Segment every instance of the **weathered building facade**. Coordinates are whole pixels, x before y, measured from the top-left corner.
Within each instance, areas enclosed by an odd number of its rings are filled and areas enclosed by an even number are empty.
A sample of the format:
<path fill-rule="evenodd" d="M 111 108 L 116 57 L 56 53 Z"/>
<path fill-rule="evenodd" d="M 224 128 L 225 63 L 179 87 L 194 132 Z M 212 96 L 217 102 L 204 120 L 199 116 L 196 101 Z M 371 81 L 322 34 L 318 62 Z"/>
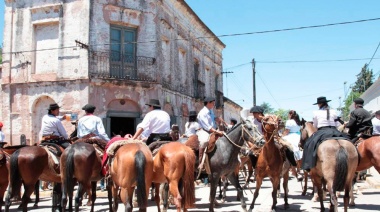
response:
<path fill-rule="evenodd" d="M 107 134 L 111 136 L 120 132 L 133 134 L 137 125 L 147 111 L 145 104 L 152 98 L 159 99 L 163 109 L 171 115 L 172 123 L 178 124 L 183 128 L 190 110 L 199 111 L 203 106 L 203 96 L 212 96 L 217 98 L 216 115 L 223 115 L 222 50 L 226 47 L 201 20 L 183 0 L 127 0 L 123 1 L 107 0 L 90 1 L 56 0 L 5 0 L 3 63 L 1 74 L 1 109 L 0 118 L 4 124 L 3 130 L 9 143 L 18 144 L 20 135 L 25 134 L 29 145 L 38 142 L 42 116 L 46 114 L 48 105 L 55 102 L 61 105 L 61 114 L 76 113 L 81 117 L 84 113 L 80 108 L 89 102 L 97 107 L 95 114 L 103 118 Z M 69 121 L 62 121 L 69 134 L 74 129 Z"/>

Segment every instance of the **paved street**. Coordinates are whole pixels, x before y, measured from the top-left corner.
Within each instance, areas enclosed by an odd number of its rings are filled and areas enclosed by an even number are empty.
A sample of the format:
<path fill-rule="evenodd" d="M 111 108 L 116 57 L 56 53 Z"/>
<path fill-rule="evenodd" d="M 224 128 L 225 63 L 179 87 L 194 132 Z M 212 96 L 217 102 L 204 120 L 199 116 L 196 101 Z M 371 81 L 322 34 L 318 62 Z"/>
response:
<path fill-rule="evenodd" d="M 361 195 L 355 194 L 356 207 L 349 208 L 349 211 L 357 212 L 361 211 L 378 211 L 380 208 L 380 189 L 371 188 L 367 182 L 361 182 L 357 185 L 363 194 Z M 295 178 L 291 178 L 289 185 L 289 200 L 290 208 L 286 211 L 319 211 L 319 202 L 312 202 L 311 199 L 310 189 L 307 196 L 301 196 L 301 185 Z M 254 211 L 269 211 L 272 203 L 271 192 L 271 185 L 268 177 L 264 182 L 255 206 Z M 188 210 L 191 211 L 208 211 L 208 203 L 209 187 L 208 187 L 201 184 L 196 186 L 196 208 Z M 224 203 L 220 203 L 220 206 L 216 207 L 215 211 L 241 211 L 240 202 L 236 202 L 236 190 L 230 185 L 227 192 L 227 201 Z M 30 202 L 28 211 L 39 212 L 50 210 L 51 204 L 51 200 L 49 196 L 50 191 L 45 191 L 40 193 L 43 197 L 38 209 L 32 209 L 33 204 Z M 98 191 L 98 197 L 96 202 L 95 211 L 108 211 L 107 205 L 106 192 Z M 247 209 L 252 201 L 253 195 L 250 190 L 246 189 L 245 192 L 246 203 L 247 203 Z M 281 196 L 278 200 L 278 211 L 284 211 L 283 206 L 284 202 Z M 149 206 L 148 211 L 157 211 L 156 205 L 153 201 L 149 201 Z M 343 197 L 338 199 L 339 203 L 339 210 L 343 212 Z M 90 207 L 82 206 L 80 211 L 89 211 Z M 119 204 L 119 211 L 123 211 L 125 207 L 121 204 Z M 11 211 L 16 211 L 16 204 L 12 204 Z M 171 206 L 168 211 L 175 211 L 175 207 Z M 255 184 L 251 183 L 251 189 L 253 193 Z M 325 206 L 327 209 L 329 205 L 328 201 L 325 201 Z M 132 211 L 139 211 L 136 208 Z"/>

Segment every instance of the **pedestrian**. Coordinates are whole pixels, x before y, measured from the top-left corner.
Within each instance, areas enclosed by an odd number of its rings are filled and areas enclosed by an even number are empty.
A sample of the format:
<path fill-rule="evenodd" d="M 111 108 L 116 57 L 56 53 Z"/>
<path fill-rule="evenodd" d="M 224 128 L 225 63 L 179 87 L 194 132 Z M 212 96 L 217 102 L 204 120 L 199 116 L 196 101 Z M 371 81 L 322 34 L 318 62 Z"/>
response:
<path fill-rule="evenodd" d="M 375 117 L 373 117 L 371 121 L 372 121 L 373 129 L 372 135 L 379 136 L 380 134 L 380 110 L 379 110 L 375 112 Z"/>
<path fill-rule="evenodd" d="M 372 117 L 370 113 L 368 111 L 363 108 L 364 100 L 360 98 L 356 98 L 358 99 L 354 99 L 354 105 L 355 109 L 350 113 L 350 117 L 349 122 L 343 125 L 350 130 L 348 132 L 352 142 L 354 143 L 360 138 L 361 134 L 363 134 L 369 136 L 372 134 L 372 123 L 371 121 Z"/>
<path fill-rule="evenodd" d="M 86 104 L 82 109 L 87 114 L 78 120 L 78 138 L 87 139 L 93 138 L 100 139 L 101 139 L 108 142 L 110 140 L 107 134 L 106 134 L 104 126 L 102 121 L 99 117 L 94 115 L 95 110 L 96 108 L 94 105 L 90 104 Z"/>

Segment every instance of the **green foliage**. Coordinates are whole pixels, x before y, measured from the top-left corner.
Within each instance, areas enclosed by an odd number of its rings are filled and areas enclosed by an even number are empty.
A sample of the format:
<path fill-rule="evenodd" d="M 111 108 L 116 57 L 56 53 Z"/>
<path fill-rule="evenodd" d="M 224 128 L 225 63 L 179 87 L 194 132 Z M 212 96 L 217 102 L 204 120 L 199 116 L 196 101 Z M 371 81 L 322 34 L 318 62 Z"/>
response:
<path fill-rule="evenodd" d="M 350 106 L 353 102 L 353 100 L 359 97 L 360 97 L 361 93 L 352 91 L 351 90 L 350 94 L 349 94 L 344 102 L 344 107 L 342 109 L 342 118 L 344 121 L 348 121 L 349 120 L 350 110 L 349 108 Z"/>
<path fill-rule="evenodd" d="M 273 114 L 274 112 L 274 110 L 269 103 L 264 102 L 260 105 L 264 110 L 264 114 Z"/>
<path fill-rule="evenodd" d="M 274 110 L 274 114 L 281 118 L 281 120 L 285 122 L 287 119 L 288 121 L 288 116 L 289 110 L 281 109 L 282 108 L 278 109 L 275 111 Z"/>
<path fill-rule="evenodd" d="M 365 90 L 369 88 L 373 83 L 373 71 L 368 69 L 368 65 L 366 63 L 362 68 L 360 72 L 357 76 L 357 80 L 352 88 L 352 91 L 361 94 L 365 92 Z"/>

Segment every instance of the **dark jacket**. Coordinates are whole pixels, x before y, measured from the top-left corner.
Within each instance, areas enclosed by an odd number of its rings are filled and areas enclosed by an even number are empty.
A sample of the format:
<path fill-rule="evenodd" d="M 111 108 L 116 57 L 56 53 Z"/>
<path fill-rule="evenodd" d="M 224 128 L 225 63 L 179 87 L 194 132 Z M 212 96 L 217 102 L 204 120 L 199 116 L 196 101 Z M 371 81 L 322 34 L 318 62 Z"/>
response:
<path fill-rule="evenodd" d="M 370 113 L 366 110 L 360 107 L 352 111 L 350 115 L 350 119 L 348 123 L 346 124 L 346 128 L 349 128 L 349 134 L 351 138 L 351 139 L 355 137 L 360 133 L 372 127 L 372 123 L 371 121 L 372 117 Z"/>

